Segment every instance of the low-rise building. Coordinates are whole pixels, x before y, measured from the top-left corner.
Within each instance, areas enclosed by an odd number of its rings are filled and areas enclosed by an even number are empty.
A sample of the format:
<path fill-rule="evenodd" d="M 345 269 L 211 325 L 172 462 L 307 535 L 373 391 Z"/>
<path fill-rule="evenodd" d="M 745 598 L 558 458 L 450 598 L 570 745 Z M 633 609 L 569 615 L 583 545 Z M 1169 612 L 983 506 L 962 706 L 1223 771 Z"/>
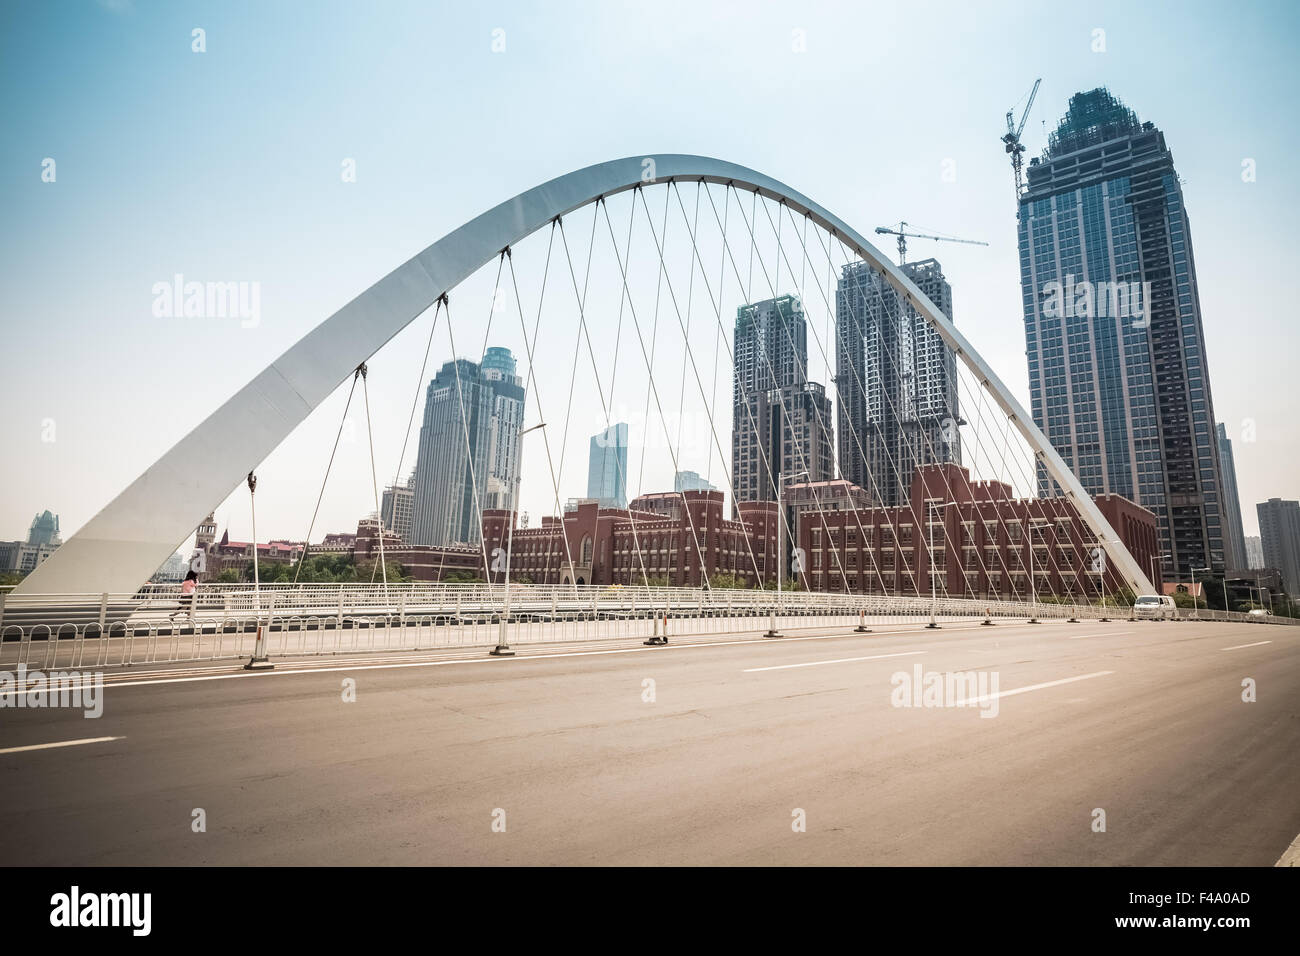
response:
<path fill-rule="evenodd" d="M 47 510 L 36 516 L 31 525 L 26 540 L 5 541 L 0 543 L 0 572 L 16 573 L 23 576 L 29 573 L 58 549 L 61 545 L 58 516 Z"/>
<path fill-rule="evenodd" d="M 634 499 L 626 509 L 601 508 L 598 501 L 580 500 L 560 518 L 546 516 L 538 528 L 511 527 L 513 515 L 501 509 L 483 512 L 483 539 L 490 555 L 500 559 L 510 549 L 510 580 L 552 584 L 638 585 L 647 580 L 671 586 L 697 587 L 719 574 L 744 587 L 755 587 L 760 580 L 774 584 L 777 511 L 775 502 L 740 502 L 736 519 L 725 517 L 721 491 L 689 491 L 648 494 Z M 492 581 L 505 580 L 504 560 L 493 560 Z"/>
<path fill-rule="evenodd" d="M 221 538 L 205 545 L 204 570 L 199 576 L 201 581 L 215 580 L 224 570 L 233 569 L 243 577 L 252 564 L 255 547 L 259 568 L 274 564 L 290 564 L 296 562 L 302 555 L 304 543 L 280 539 L 260 544 L 231 540 L 227 530 Z"/>
<path fill-rule="evenodd" d="M 952 463 L 920 465 L 914 472 L 907 504 L 895 507 L 817 509 L 810 504 L 801 511 L 797 528 L 801 579 L 810 590 L 925 596 L 931 593 L 931 540 L 933 544 L 934 591 L 940 596 L 1017 600 L 1054 596 L 1087 602 L 1125 587 L 1072 503 L 1063 498 L 1014 498 L 1012 488 L 1003 482 L 971 481 L 967 469 Z M 1160 587 L 1157 521 L 1153 513 L 1118 495 L 1103 495 L 1094 500 L 1132 555 Z"/>

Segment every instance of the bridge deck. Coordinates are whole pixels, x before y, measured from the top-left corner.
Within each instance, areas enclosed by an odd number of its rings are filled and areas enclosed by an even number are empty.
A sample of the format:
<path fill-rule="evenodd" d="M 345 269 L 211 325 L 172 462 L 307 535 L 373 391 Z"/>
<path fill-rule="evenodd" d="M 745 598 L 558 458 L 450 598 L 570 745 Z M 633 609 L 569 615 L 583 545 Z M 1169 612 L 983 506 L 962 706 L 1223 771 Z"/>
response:
<path fill-rule="evenodd" d="M 1120 622 L 976 627 L 762 641 L 758 636 L 645 649 L 635 640 L 529 649 L 506 661 L 466 650 L 333 661 L 317 657 L 254 676 L 220 663 L 106 687 L 103 718 L 89 722 L 73 710 L 8 710 L 3 725 L 3 748 L 109 736 L 110 742 L 0 754 L 0 825 L 10 832 L 41 832 L 41 840 L 6 843 L 0 861 L 45 864 L 176 863 L 186 864 L 541 863 L 1274 864 L 1299 831 L 1300 640 L 1293 628 Z M 894 707 L 890 677 L 918 666 L 929 672 L 976 670 L 999 673 L 1002 696 L 993 720 L 973 708 Z M 190 830 L 193 808 L 207 811 L 207 833 Z M 1258 703 L 1243 703 L 1241 681 L 1257 681 Z M 356 679 L 356 703 L 341 701 L 343 680 Z M 791 832 L 794 810 L 806 812 L 807 833 Z M 1106 810 L 1106 833 L 1091 830 L 1096 808 Z M 506 811 L 506 833 L 492 832 L 496 809 Z"/>

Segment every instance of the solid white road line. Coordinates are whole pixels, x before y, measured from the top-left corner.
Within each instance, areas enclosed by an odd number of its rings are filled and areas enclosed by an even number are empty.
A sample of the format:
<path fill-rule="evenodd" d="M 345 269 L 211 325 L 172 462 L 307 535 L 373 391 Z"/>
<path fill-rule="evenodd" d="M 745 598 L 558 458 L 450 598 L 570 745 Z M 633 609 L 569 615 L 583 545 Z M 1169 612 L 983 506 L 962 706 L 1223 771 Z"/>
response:
<path fill-rule="evenodd" d="M 112 741 L 122 739 L 118 736 L 106 736 L 104 737 L 88 738 L 57 742 L 0 749 L 0 754 L 5 754 L 48 749 L 59 748 Z"/>
<path fill-rule="evenodd" d="M 972 698 L 966 700 L 967 705 L 1000 698 L 1012 696 L 1028 692 L 1059 686 L 1093 678 L 1110 675 L 1115 671 L 1107 670 L 1098 672 L 1036 684 Z"/>
<path fill-rule="evenodd" d="M 1255 642 L 1246 644 L 1230 646 L 1220 650 L 1231 650 L 1259 646 L 1272 643 L 1271 639 L 1265 641 Z"/>
<path fill-rule="evenodd" d="M 917 655 L 927 653 L 923 651 L 912 651 L 850 658 L 814 661 L 792 664 L 743 669 L 742 673 L 749 673 L 778 670 L 798 668 L 850 662 L 864 661 Z"/>

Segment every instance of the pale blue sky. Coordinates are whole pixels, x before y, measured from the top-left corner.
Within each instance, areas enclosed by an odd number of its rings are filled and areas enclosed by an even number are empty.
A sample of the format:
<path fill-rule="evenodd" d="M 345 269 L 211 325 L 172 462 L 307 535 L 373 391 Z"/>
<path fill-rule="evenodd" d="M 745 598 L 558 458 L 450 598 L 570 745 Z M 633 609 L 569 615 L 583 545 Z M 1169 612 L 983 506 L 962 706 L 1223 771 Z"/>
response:
<path fill-rule="evenodd" d="M 23 536 L 34 513 L 49 507 L 69 534 L 206 415 L 303 334 L 406 258 L 491 205 L 555 175 L 608 158 L 664 152 L 705 153 L 756 168 L 809 195 L 864 232 L 899 219 L 990 242 L 990 247 L 918 247 L 915 255 L 939 255 L 953 285 L 956 321 L 1023 399 L 1027 391 L 1010 171 L 999 141 L 1005 113 L 1040 75 L 1044 80 L 1024 137 L 1033 156 L 1075 92 L 1103 84 L 1165 133 L 1184 182 L 1195 248 L 1216 413 L 1234 435 L 1246 533 L 1255 531 L 1254 501 L 1300 495 L 1294 391 L 1297 170 L 1295 3 L 1114 3 L 646 4 L 219 3 L 7 3 L 0 12 L 0 210 L 0 346 L 8 404 L 1 419 L 0 538 Z M 337 395 L 266 463 L 258 497 L 261 535 L 303 536 L 343 400 Z M 203 280 L 260 282 L 262 321 L 157 319 L 152 313 L 152 285 L 177 273 Z M 376 358 L 377 450 L 394 469 L 427 325 Z M 349 530 L 370 506 L 368 466 L 359 442 L 332 485 L 318 530 Z M 573 439 L 562 495 L 585 494 L 586 433 Z M 217 514 L 237 538 L 248 534 L 246 500 L 234 496 Z M 551 490 L 526 478 L 525 507 L 545 511 Z M 191 53 L 192 28 L 206 30 L 207 53 Z M 340 182 L 342 159 L 356 159 L 357 182 Z M 1242 182 L 1242 159 L 1257 161 L 1258 181 Z M 57 161 L 57 182 L 41 182 L 44 158 Z M 792 51 L 793 30 L 805 30 L 807 53 Z M 506 51 L 491 52 L 495 28 L 505 30 Z M 1254 420 L 1256 441 L 1241 441 L 1243 419 Z M 1092 52 L 1094 29 L 1105 30 L 1105 52 Z M 955 161 L 956 183 L 940 179 L 947 159 Z M 449 356 L 437 343 L 431 363 Z"/>

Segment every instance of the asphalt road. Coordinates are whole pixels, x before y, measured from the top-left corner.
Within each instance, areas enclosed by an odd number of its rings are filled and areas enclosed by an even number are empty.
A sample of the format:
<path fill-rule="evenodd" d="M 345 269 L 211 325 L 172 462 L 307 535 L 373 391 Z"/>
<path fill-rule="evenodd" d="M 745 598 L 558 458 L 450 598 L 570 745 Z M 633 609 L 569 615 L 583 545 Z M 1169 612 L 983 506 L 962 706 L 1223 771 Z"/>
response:
<path fill-rule="evenodd" d="M 1115 621 L 1102 623 L 946 627 L 940 630 L 703 642 L 648 649 L 632 641 L 536 648 L 504 661 L 468 651 L 281 662 L 273 673 L 248 675 L 228 665 L 110 673 L 99 720 L 70 709 L 0 709 L 0 819 L 2 864 L 952 864 L 1274 865 L 1300 829 L 1300 629 L 1266 626 Z M 974 706 L 894 706 L 892 675 L 982 671 L 991 682 Z M 43 749 L 17 749 L 100 737 L 117 739 Z M 1255 681 L 1256 702 L 1242 701 L 1245 678 Z M 355 702 L 342 699 L 347 679 L 355 680 Z M 195 810 L 203 810 L 206 832 L 194 830 Z"/>

